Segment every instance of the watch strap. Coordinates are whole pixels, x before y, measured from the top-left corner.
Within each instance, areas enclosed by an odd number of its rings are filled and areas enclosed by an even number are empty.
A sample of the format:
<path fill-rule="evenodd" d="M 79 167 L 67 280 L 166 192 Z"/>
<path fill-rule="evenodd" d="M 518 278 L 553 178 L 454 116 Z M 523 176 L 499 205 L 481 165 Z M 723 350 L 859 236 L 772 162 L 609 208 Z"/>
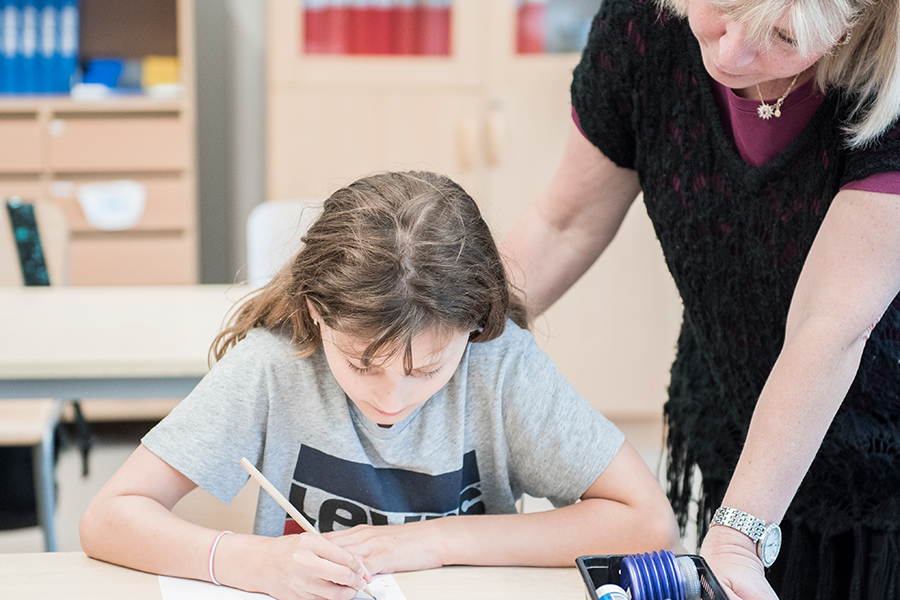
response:
<path fill-rule="evenodd" d="M 743 511 L 730 507 L 722 506 L 716 510 L 710 525 L 722 525 L 730 527 L 743 533 L 749 537 L 753 542 L 757 542 L 762 536 L 766 527 L 766 522 Z"/>

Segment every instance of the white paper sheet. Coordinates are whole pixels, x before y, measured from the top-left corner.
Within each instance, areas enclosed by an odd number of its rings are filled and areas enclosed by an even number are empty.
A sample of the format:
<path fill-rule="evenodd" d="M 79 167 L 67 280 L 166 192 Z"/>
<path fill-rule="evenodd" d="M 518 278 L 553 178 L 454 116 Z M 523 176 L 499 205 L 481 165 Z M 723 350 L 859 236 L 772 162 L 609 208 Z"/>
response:
<path fill-rule="evenodd" d="M 224 586 L 216 586 L 211 583 L 194 580 L 162 576 L 158 576 L 162 600 L 256 600 L 271 599 L 268 595 L 248 592 Z M 406 600 L 403 594 L 392 575 L 374 575 L 369 587 L 378 600 Z M 362 600 L 372 600 L 365 594 L 361 592 L 355 598 Z"/>

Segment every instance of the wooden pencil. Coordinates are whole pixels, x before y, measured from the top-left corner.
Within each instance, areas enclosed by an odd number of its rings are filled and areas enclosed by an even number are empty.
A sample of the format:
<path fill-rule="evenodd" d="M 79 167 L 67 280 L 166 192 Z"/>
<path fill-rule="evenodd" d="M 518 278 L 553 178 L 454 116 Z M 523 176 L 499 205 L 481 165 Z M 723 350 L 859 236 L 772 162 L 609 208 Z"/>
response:
<path fill-rule="evenodd" d="M 320 533 L 303 515 L 297 508 L 293 506 L 283 494 L 245 457 L 240 460 L 240 464 L 250 475 L 295 521 L 305 532 L 320 535 Z M 362 591 L 369 595 L 374 599 L 374 595 L 366 585 Z"/>

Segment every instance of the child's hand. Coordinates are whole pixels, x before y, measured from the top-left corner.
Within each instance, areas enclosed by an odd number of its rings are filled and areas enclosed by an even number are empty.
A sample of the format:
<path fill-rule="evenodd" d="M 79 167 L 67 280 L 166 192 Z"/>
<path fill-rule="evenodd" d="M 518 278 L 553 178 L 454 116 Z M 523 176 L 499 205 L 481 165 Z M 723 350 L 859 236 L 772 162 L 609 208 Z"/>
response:
<path fill-rule="evenodd" d="M 386 573 L 430 569 L 442 566 L 442 538 L 437 532 L 437 523 L 443 519 L 419 522 L 390 526 L 376 526 L 360 525 L 350 529 L 322 534 L 331 542 L 363 558 L 372 573 Z"/>
<path fill-rule="evenodd" d="M 352 552 L 342 548 L 316 534 L 300 534 L 271 538 L 272 553 L 264 561 L 267 571 L 262 578 L 266 583 L 265 593 L 281 600 L 327 599 L 332 600 L 349 600 L 372 579 L 361 558 Z"/>

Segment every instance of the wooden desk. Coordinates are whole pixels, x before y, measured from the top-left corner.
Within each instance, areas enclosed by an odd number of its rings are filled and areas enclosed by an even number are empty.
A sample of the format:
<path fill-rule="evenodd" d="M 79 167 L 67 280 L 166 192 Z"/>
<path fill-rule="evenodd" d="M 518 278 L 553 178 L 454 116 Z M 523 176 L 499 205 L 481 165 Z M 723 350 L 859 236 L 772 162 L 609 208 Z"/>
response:
<path fill-rule="evenodd" d="M 219 285 L 172 286 L 58 287 L 0 288 L 0 398 L 120 398 L 185 397 L 208 371 L 207 352 L 227 313 L 249 289 L 243 286 Z"/>
<path fill-rule="evenodd" d="M 28 600 L 121 600 L 162 600 L 156 576 L 92 560 L 80 552 L 69 553 L 0 554 L 0 597 Z M 447 567 L 428 571 L 395 574 L 395 578 L 408 600 L 584 600 L 585 588 L 576 568 L 553 569 L 478 567 Z"/>

